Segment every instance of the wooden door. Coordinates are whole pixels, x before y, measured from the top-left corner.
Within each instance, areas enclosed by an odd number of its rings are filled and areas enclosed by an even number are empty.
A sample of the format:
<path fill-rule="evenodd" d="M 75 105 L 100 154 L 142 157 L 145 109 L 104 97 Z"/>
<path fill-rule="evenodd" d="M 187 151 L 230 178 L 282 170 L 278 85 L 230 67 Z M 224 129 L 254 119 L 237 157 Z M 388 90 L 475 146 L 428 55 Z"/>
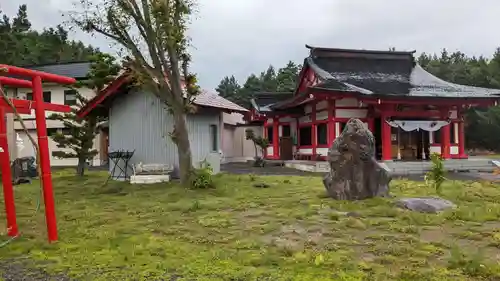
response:
<path fill-rule="evenodd" d="M 286 137 L 281 137 L 280 140 L 280 159 L 283 160 L 292 160 L 293 158 L 293 141 L 292 137 L 288 136 Z"/>
<path fill-rule="evenodd" d="M 109 129 L 107 128 L 102 128 L 100 134 L 100 156 L 101 164 L 107 163 L 108 159 L 109 139 Z"/>

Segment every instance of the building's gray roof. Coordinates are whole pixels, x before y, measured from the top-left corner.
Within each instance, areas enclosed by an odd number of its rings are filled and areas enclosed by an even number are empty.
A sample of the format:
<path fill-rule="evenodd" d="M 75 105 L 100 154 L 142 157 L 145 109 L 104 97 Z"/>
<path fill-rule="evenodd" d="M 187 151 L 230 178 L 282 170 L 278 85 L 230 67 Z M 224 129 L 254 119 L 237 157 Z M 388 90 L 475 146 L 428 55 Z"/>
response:
<path fill-rule="evenodd" d="M 232 111 L 241 112 L 247 112 L 248 110 L 222 97 L 217 94 L 206 91 L 203 90 L 199 95 L 195 97 L 194 103 L 201 106 L 214 107 L 214 108 L 225 109 Z"/>
<path fill-rule="evenodd" d="M 90 70 L 91 66 L 91 62 L 76 62 L 74 63 L 66 63 L 56 64 L 40 65 L 24 66 L 24 68 L 41 71 L 58 75 L 65 76 L 77 79 L 81 79 L 86 77 Z"/>

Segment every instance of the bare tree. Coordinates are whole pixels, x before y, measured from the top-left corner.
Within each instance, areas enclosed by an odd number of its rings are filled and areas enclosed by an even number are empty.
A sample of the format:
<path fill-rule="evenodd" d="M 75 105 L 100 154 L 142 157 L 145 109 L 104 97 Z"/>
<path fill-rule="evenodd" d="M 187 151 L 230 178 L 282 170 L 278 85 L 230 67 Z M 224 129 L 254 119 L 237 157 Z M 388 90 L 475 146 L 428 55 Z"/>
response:
<path fill-rule="evenodd" d="M 100 34 L 116 43 L 126 55 L 125 59 L 126 65 L 131 71 L 138 84 L 147 89 L 156 96 L 166 105 L 174 120 L 174 128 L 170 134 L 171 138 L 178 148 L 181 183 L 188 185 L 193 171 L 191 151 L 186 122 L 186 114 L 194 112 L 195 108 L 192 103 L 199 90 L 196 84 L 196 77 L 188 71 L 190 59 L 187 49 L 189 43 L 186 33 L 188 23 L 194 7 L 193 0 L 79 0 L 79 6 L 75 12 L 70 13 L 71 21 L 83 30 L 92 34 Z"/>

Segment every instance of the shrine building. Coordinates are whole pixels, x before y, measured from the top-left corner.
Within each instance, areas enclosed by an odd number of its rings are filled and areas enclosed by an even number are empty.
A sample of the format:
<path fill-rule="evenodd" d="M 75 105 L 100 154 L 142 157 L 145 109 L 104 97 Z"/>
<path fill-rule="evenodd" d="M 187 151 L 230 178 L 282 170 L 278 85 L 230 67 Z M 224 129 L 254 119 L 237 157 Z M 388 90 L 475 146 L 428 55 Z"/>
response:
<path fill-rule="evenodd" d="M 310 52 L 304 61 L 295 92 L 291 93 L 256 93 L 251 101 L 252 105 L 248 118 L 251 123 L 262 124 L 263 134 L 271 142 L 265 153 L 266 159 L 299 160 L 323 160 L 327 156 L 328 150 L 335 138 L 340 135 L 347 121 L 351 118 L 360 118 L 375 137 L 377 159 L 386 161 L 395 160 L 428 160 L 431 153 L 440 153 L 444 159 L 466 159 L 464 122 L 465 110 L 471 107 L 484 107 L 496 105 L 500 98 L 500 90 L 454 84 L 443 80 L 431 74 L 418 65 L 414 56 L 415 52 L 358 50 L 310 47 L 306 45 Z"/>

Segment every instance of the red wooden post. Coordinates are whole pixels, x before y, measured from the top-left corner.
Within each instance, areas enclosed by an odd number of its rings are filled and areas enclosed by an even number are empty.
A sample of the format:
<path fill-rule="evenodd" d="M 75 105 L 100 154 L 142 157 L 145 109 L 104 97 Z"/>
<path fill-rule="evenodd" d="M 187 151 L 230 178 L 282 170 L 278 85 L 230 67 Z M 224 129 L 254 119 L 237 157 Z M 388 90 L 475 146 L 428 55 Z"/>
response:
<path fill-rule="evenodd" d="M 42 80 L 40 76 L 33 77 L 33 96 L 35 103 L 35 111 L 38 141 L 40 159 L 39 159 L 41 171 L 41 178 L 43 185 L 43 194 L 44 198 L 46 222 L 47 224 L 48 238 L 50 242 L 58 240 L 54 199 L 52 181 L 51 177 L 49 149 L 47 135 L 46 121 L 45 116 L 45 110 L 43 104 L 43 97 Z"/>
<path fill-rule="evenodd" d="M 386 121 L 386 116 L 382 114 L 381 119 L 381 123 L 382 153 L 382 159 L 383 161 L 387 161 L 392 160 L 391 145 L 391 127 Z"/>
<path fill-rule="evenodd" d="M 273 155 L 275 159 L 279 159 L 279 119 L 278 117 L 274 117 L 273 120 Z"/>
<path fill-rule="evenodd" d="M 267 129 L 268 123 L 268 118 L 266 117 L 264 121 L 262 136 L 267 139 L 268 139 Z M 262 158 L 263 157 L 264 159 L 268 158 L 267 149 L 266 147 L 263 152 Z"/>
<path fill-rule="evenodd" d="M 333 99 L 329 99 L 328 102 L 328 108 L 327 106 L 328 112 L 328 130 L 327 128 L 328 134 L 328 145 L 330 148 L 332 144 L 336 137 L 335 126 L 334 110 L 335 110 L 334 100 Z"/>
<path fill-rule="evenodd" d="M 10 164 L 9 151 L 5 118 L 6 109 L 0 106 L 0 155 L 0 162 L 2 174 L 2 181 L 4 197 L 4 201 L 6 214 L 8 231 L 8 235 L 13 237 L 18 235 L 18 228 L 16 220 L 16 216 L 14 194 L 12 182 L 12 178 Z"/>
<path fill-rule="evenodd" d="M 440 131 L 441 137 L 441 157 L 444 159 L 450 159 L 450 124 L 452 125 L 451 121 L 449 124 L 442 127 L 441 127 Z M 442 107 L 440 111 L 441 111 L 441 116 L 442 120 L 445 120 L 449 118 L 449 108 L 443 107 Z"/>
<path fill-rule="evenodd" d="M 467 155 L 465 153 L 465 137 L 464 126 L 464 122 L 463 120 L 459 122 L 458 123 L 458 138 L 459 136 L 458 145 L 458 155 L 460 159 L 466 159 L 467 157 Z"/>
<path fill-rule="evenodd" d="M 447 125 L 442 127 L 440 130 L 441 136 L 441 155 L 443 159 L 450 159 L 450 124 L 453 124 L 451 123 Z"/>
<path fill-rule="evenodd" d="M 312 124 L 311 128 L 311 132 L 312 136 L 311 135 L 312 145 L 312 159 L 310 160 L 316 160 L 315 157 L 317 153 L 317 136 L 316 111 L 316 101 L 313 101 L 311 104 L 311 124 Z"/>

